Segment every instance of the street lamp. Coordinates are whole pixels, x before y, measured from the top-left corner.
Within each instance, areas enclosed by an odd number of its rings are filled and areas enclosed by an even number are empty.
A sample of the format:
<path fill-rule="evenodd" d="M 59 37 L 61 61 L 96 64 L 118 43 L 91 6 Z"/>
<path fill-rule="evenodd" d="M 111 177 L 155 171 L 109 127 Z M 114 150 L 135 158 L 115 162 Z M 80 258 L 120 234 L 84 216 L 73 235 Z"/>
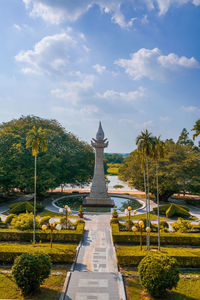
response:
<path fill-rule="evenodd" d="M 131 219 L 131 213 L 132 207 L 130 206 L 129 205 L 127 209 L 125 209 L 125 213 L 128 214 L 128 231 L 130 231 Z"/>
<path fill-rule="evenodd" d="M 67 205 L 65 205 L 65 213 L 66 221 L 65 219 L 66 225 L 66 229 L 68 229 L 68 215 L 71 214 L 72 211 L 71 210 L 69 206 Z"/>
<path fill-rule="evenodd" d="M 54 219 L 50 219 L 49 221 L 50 229 L 50 241 L 51 247 L 52 249 L 53 235 L 53 231 L 54 229 L 59 230 L 63 229 L 62 228 L 60 224 L 57 224 L 56 226 Z M 48 228 L 47 225 L 43 224 L 45 225 L 42 225 L 42 230 L 44 231 Z"/>
<path fill-rule="evenodd" d="M 59 213 L 63 213 L 64 209 L 63 211 L 63 208 L 59 208 Z"/>
<path fill-rule="evenodd" d="M 144 227 L 144 223 L 141 219 L 141 221 L 139 221 L 139 224 L 138 222 L 140 229 L 140 249 L 142 252 L 142 232 Z"/>

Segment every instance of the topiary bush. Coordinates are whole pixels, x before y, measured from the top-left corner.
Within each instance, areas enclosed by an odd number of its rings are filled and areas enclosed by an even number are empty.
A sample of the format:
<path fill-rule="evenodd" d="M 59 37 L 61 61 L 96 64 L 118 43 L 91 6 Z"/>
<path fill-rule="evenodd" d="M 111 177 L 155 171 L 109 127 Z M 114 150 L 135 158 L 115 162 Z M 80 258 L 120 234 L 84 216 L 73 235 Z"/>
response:
<path fill-rule="evenodd" d="M 171 205 L 172 204 L 175 206 L 176 206 L 177 210 L 179 208 L 181 208 L 189 212 L 189 208 L 187 206 L 179 205 L 172 203 L 170 203 L 163 205 L 159 206 L 159 210 L 161 215 L 166 215 L 166 211 L 168 210 Z M 157 213 L 157 207 L 156 207 L 154 208 L 153 209 L 154 213 Z"/>
<path fill-rule="evenodd" d="M 177 263 L 175 259 L 165 255 L 152 253 L 145 256 L 140 263 L 138 269 L 139 273 L 140 281 L 142 285 L 148 292 L 152 296 L 156 297 L 163 296 L 166 292 L 167 289 L 170 290 L 174 287 L 176 287 L 179 280 L 179 271 Z"/>
<path fill-rule="evenodd" d="M 30 202 L 26 201 L 22 202 L 16 203 L 10 205 L 10 212 L 13 214 L 18 214 L 28 212 L 32 212 L 34 211 L 34 207 L 33 206 Z"/>
<path fill-rule="evenodd" d="M 10 214 L 6 217 L 5 224 L 10 224 L 13 218 L 17 216 L 14 214 Z"/>
<path fill-rule="evenodd" d="M 11 226 L 17 229 L 22 231 L 26 230 L 33 229 L 33 219 L 34 217 L 32 213 L 24 213 L 26 214 L 21 214 L 13 218 L 11 222 Z M 40 228 L 39 224 L 38 217 L 36 217 L 36 229 L 38 229 Z"/>
<path fill-rule="evenodd" d="M 31 254 L 25 253 L 20 256 L 19 256 L 15 259 L 14 264 L 12 268 L 12 273 L 16 282 L 17 286 L 19 287 L 23 294 L 24 295 L 28 295 L 36 291 L 40 286 L 44 280 L 45 279 L 50 275 L 51 265 L 50 259 L 48 255 L 44 254 Z"/>
<path fill-rule="evenodd" d="M 178 216 L 187 218 L 191 215 L 190 214 L 187 210 L 180 206 L 175 204 L 171 204 L 167 210 L 166 211 L 166 217 L 170 218 L 174 216 Z"/>

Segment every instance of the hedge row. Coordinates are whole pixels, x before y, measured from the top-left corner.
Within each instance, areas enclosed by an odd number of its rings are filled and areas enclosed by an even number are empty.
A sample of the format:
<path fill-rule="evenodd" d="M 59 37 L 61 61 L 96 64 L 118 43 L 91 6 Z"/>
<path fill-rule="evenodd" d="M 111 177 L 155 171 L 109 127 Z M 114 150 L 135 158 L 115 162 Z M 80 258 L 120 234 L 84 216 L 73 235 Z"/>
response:
<path fill-rule="evenodd" d="M 13 263 L 15 258 L 23 253 L 27 253 L 26 252 L 34 254 L 35 253 L 44 253 L 49 255 L 51 259 L 52 263 L 67 263 L 71 264 L 75 260 L 76 252 L 76 245 L 68 245 L 54 244 L 53 242 L 53 246 L 51 249 L 49 243 L 47 244 L 40 244 L 36 246 L 35 246 L 28 244 L 29 245 L 23 244 L 25 245 L 6 243 L 1 243 L 0 246 L 0 263 L 3 264 L 11 264 Z"/>
<path fill-rule="evenodd" d="M 199 249 L 195 249 L 199 251 L 194 251 L 194 249 L 188 249 L 172 248 L 175 251 L 169 251 L 172 249 L 166 248 L 161 248 L 162 252 L 176 259 L 179 266 L 180 267 L 184 268 L 188 267 L 192 267 L 199 268 L 200 266 L 200 251 Z M 118 264 L 122 266 L 126 266 L 137 267 L 140 262 L 142 259 L 148 252 L 143 250 L 144 251 L 137 251 L 138 249 L 137 248 L 139 247 L 126 247 L 121 251 L 120 246 L 117 250 L 117 258 Z M 131 250 L 129 249 L 132 248 Z M 183 251 L 178 251 L 181 250 Z M 153 256 L 153 251 L 152 254 Z"/>
<path fill-rule="evenodd" d="M 53 241 L 55 242 L 68 243 L 79 243 L 82 237 L 83 232 L 84 228 L 84 223 L 79 223 L 77 226 L 76 230 L 62 230 L 60 231 L 54 230 L 53 235 Z M 6 241 L 27 242 L 32 242 L 33 238 L 33 232 L 32 230 L 24 231 L 19 231 L 15 229 L 0 229 L 0 241 Z M 44 230 L 46 231 L 38 230 L 36 232 L 36 241 L 39 242 L 48 242 L 50 239 L 50 230 Z"/>
<path fill-rule="evenodd" d="M 200 233 L 178 233 L 174 232 L 164 233 L 161 232 L 160 241 L 161 241 L 161 245 L 181 245 L 200 246 Z M 119 225 L 117 224 L 111 224 L 113 240 L 114 243 L 119 244 L 127 244 L 138 245 L 140 241 L 140 233 L 138 232 L 120 232 L 119 229 Z M 151 233 L 150 238 L 152 246 L 153 245 L 157 245 L 158 241 L 158 234 L 156 233 Z M 142 239 L 144 244 L 146 243 L 146 233 L 143 233 Z"/>

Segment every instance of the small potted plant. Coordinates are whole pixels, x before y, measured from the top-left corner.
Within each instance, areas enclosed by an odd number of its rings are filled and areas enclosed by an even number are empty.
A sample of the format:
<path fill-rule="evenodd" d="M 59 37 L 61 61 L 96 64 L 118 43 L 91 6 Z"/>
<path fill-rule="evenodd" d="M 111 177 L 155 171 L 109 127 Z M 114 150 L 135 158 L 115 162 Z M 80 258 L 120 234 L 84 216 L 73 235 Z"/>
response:
<path fill-rule="evenodd" d="M 81 218 L 83 218 L 84 214 L 83 216 L 83 207 L 84 206 L 80 205 L 80 210 L 79 208 L 78 216 Z"/>

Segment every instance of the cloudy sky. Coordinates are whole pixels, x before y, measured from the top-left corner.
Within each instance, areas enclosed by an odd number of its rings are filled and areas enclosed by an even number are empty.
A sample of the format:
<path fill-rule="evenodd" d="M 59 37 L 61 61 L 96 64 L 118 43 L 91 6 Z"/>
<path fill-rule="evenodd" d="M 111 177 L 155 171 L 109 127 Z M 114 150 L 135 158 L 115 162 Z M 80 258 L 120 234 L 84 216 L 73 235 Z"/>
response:
<path fill-rule="evenodd" d="M 184 126 L 190 132 L 196 120 L 200 118 L 200 0 L 64 0 L 0 0 L 0 122 L 5 122 L 23 115 L 31 114 L 46 118 L 57 119 L 66 129 L 87 142 L 96 134 L 99 120 L 101 120 L 104 131 L 110 142 L 106 152 L 131 152 L 135 147 L 135 140 L 137 135 L 146 128 L 155 135 L 161 135 L 162 139 L 171 138 L 177 139 Z"/>

